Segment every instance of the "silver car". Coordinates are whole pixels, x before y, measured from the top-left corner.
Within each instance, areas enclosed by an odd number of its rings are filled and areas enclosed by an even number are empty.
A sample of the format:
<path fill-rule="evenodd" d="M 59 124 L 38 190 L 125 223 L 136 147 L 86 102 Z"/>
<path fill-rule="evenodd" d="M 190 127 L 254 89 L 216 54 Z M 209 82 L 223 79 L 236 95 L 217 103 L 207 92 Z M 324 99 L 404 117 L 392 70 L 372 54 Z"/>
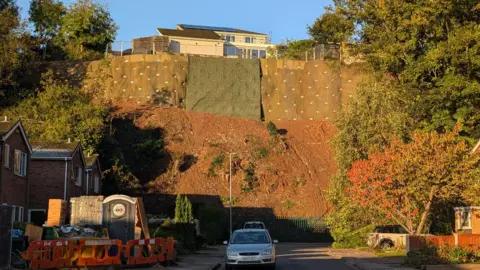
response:
<path fill-rule="evenodd" d="M 272 240 L 267 230 L 263 229 L 243 229 L 234 231 L 229 242 L 225 240 L 224 244 L 228 244 L 226 251 L 225 266 L 226 270 L 230 270 L 236 266 L 265 266 L 266 268 L 274 270 L 276 265 L 275 244 L 279 242 L 276 240 Z"/>

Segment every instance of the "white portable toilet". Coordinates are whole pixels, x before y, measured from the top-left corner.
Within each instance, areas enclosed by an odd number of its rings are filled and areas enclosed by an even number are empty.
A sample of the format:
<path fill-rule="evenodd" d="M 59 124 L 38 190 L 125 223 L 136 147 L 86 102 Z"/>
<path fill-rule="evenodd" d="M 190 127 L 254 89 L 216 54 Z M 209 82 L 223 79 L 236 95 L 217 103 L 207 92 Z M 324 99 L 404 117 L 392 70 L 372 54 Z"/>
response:
<path fill-rule="evenodd" d="M 125 195 L 113 195 L 104 199 L 103 204 L 103 226 L 107 228 L 109 233 L 110 239 L 117 239 L 121 240 L 124 244 L 130 240 L 133 240 L 135 236 L 136 208 L 136 199 Z"/>

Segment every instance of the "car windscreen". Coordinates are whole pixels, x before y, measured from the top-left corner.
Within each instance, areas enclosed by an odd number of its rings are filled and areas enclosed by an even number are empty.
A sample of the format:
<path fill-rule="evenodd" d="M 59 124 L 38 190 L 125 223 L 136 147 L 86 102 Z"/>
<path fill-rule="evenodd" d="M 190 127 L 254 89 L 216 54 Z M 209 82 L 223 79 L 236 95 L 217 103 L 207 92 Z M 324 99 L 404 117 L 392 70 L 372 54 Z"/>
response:
<path fill-rule="evenodd" d="M 246 224 L 244 227 L 244 228 L 249 229 L 264 229 L 264 226 L 260 223 L 249 223 L 251 224 Z"/>
<path fill-rule="evenodd" d="M 233 235 L 232 239 L 231 244 L 266 244 L 270 243 L 270 239 L 266 232 L 262 231 L 254 231 L 250 232 L 237 232 Z"/>

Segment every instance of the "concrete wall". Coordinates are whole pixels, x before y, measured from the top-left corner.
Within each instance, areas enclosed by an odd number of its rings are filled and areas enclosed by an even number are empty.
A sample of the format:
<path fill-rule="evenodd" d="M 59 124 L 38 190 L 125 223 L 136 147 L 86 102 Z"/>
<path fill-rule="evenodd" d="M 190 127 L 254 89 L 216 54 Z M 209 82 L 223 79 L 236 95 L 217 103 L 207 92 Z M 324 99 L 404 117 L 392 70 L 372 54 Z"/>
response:
<path fill-rule="evenodd" d="M 176 37 L 170 37 L 170 51 L 174 53 L 180 53 L 194 55 L 220 56 L 223 56 L 223 48 L 224 44 L 223 40 L 206 40 L 192 39 Z"/>

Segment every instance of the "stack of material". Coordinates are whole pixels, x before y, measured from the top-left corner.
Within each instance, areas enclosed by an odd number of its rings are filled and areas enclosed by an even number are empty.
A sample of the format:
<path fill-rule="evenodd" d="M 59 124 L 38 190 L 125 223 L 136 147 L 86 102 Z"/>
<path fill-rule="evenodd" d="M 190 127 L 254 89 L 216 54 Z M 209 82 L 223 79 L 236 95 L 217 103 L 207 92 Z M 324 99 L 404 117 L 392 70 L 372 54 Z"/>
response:
<path fill-rule="evenodd" d="M 67 202 L 60 199 L 49 199 L 49 204 L 47 222 L 47 226 L 50 227 L 57 226 L 61 226 L 65 224 L 65 219 L 67 211 L 67 207 L 66 203 Z"/>
<path fill-rule="evenodd" d="M 104 196 L 80 196 L 82 197 L 70 198 L 71 207 L 70 224 L 74 226 L 95 225 L 102 225 L 102 211 Z"/>

